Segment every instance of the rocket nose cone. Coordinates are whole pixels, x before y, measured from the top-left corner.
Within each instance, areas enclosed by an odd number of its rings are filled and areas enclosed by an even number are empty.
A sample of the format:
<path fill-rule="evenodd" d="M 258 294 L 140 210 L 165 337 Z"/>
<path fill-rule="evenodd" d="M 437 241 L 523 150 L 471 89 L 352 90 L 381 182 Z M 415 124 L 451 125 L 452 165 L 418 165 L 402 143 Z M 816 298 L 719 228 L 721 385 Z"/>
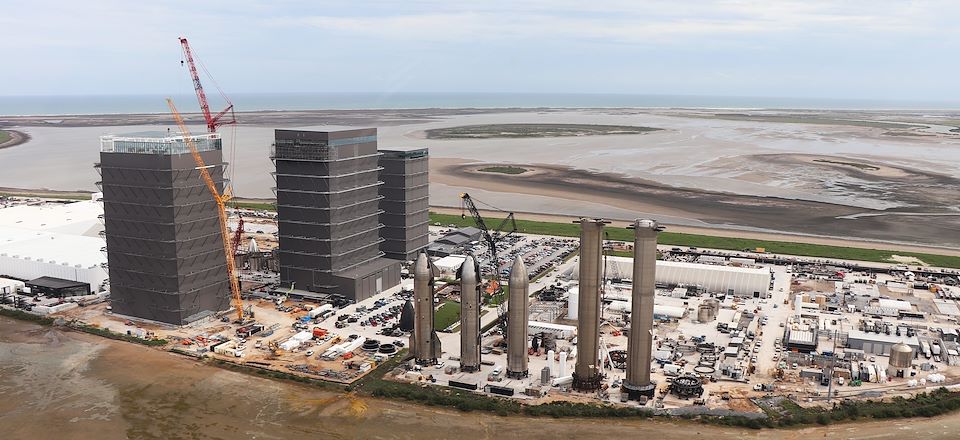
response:
<path fill-rule="evenodd" d="M 523 260 L 521 256 L 517 256 L 511 268 L 510 281 L 511 286 L 528 285 L 528 273 Z"/>
<path fill-rule="evenodd" d="M 460 276 L 461 280 L 466 281 L 477 281 L 476 264 L 474 259 L 471 255 L 467 255 L 461 267 Z"/>
<path fill-rule="evenodd" d="M 421 253 L 417 258 L 415 265 L 414 272 L 415 277 L 427 277 L 430 275 L 429 264 L 426 253 Z"/>

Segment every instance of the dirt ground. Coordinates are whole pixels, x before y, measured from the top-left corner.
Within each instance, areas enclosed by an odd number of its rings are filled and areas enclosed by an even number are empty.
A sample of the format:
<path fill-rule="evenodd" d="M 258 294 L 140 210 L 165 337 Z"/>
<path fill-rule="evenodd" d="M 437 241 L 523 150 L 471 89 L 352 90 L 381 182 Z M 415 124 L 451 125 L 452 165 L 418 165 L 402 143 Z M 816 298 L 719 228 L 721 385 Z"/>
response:
<path fill-rule="evenodd" d="M 0 401 L 0 422 L 5 426 L 4 437 L 12 440 L 45 438 L 98 439 L 212 439 L 235 438 L 277 439 L 294 438 L 340 438 L 403 439 L 449 438 L 453 426 L 458 436 L 480 439 L 502 438 L 505 432 L 517 438 L 582 439 L 639 438 L 652 435 L 664 440 L 708 437 L 718 439 L 882 438 L 951 439 L 960 427 L 960 419 L 954 415 L 925 419 L 863 423 L 780 431 L 754 431 L 669 421 L 606 419 L 536 419 L 521 417 L 500 417 L 376 399 L 362 399 L 359 406 L 343 395 L 300 385 L 226 371 L 154 349 L 0 318 L 0 393 L 7 398 Z"/>

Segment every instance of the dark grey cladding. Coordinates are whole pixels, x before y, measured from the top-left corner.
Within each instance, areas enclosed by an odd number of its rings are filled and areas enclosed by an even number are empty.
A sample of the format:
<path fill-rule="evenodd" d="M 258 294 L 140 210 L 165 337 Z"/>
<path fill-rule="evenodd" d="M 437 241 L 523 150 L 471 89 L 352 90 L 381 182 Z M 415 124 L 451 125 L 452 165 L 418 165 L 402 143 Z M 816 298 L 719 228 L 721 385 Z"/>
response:
<path fill-rule="evenodd" d="M 380 247 L 383 240 L 380 235 L 381 200 L 376 129 L 357 129 L 331 132 L 288 130 L 276 130 L 271 156 L 275 166 L 278 223 L 280 275 L 282 283 L 304 291 L 341 294 L 358 301 L 399 283 L 399 262 L 384 259 Z"/>
<path fill-rule="evenodd" d="M 384 182 L 379 191 L 383 198 L 379 203 L 383 212 L 380 217 L 382 225 L 381 236 L 384 240 L 380 248 L 388 258 L 406 261 L 413 261 L 419 252 L 429 244 L 429 157 L 427 149 L 405 151 L 381 150 L 379 163 L 382 168 L 379 178 Z"/>
<path fill-rule="evenodd" d="M 156 148 L 149 151 L 120 148 L 123 138 L 116 138 L 116 148 L 104 147 L 100 155 L 99 169 L 103 178 L 98 184 L 103 192 L 105 236 L 108 258 L 112 309 L 115 313 L 178 325 L 182 325 L 229 308 L 229 285 L 216 203 L 200 176 L 192 155 L 180 149 L 164 150 L 162 137 L 157 137 Z M 202 137 L 210 148 L 200 153 L 218 185 L 222 188 L 224 167 L 218 138 Z M 139 146 L 150 145 L 149 137 L 137 136 Z"/>

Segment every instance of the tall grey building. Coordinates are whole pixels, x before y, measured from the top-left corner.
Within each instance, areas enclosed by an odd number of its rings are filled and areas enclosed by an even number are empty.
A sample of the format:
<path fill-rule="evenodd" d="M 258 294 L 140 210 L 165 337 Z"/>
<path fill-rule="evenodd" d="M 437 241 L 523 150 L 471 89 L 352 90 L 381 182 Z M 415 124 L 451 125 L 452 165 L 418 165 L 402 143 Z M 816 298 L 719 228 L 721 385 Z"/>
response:
<path fill-rule="evenodd" d="M 426 248 L 429 242 L 429 160 L 427 148 L 407 151 L 380 150 L 380 179 L 384 182 L 379 191 L 383 198 L 379 203 L 383 212 L 380 217 L 382 225 L 381 234 L 383 241 L 380 248 L 388 258 L 406 261 L 413 261 L 419 251 Z"/>
<path fill-rule="evenodd" d="M 278 223 L 280 274 L 281 283 L 301 291 L 340 294 L 358 301 L 399 284 L 399 262 L 384 258 L 380 246 L 383 240 L 380 236 L 381 199 L 376 129 L 357 129 L 330 132 L 287 130 L 276 130 L 271 156 L 275 166 Z"/>
<path fill-rule="evenodd" d="M 110 281 L 111 306 L 114 313 L 177 325 L 183 325 L 230 308 L 230 292 L 217 206 L 203 180 L 183 136 L 160 132 L 149 132 L 120 136 L 101 137 L 100 161 L 97 165 L 103 179 L 97 183 L 103 193 L 105 237 Z M 222 189 L 224 183 L 221 141 L 219 134 L 201 134 L 192 137 L 213 178 Z"/>

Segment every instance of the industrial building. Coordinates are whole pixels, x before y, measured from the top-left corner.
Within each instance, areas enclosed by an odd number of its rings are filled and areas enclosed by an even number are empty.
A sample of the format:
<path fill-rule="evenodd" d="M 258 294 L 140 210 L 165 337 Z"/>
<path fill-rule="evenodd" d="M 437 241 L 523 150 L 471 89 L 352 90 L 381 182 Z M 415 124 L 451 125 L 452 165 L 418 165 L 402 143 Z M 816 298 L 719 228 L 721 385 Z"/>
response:
<path fill-rule="evenodd" d="M 448 233 L 442 237 L 429 244 L 427 251 L 430 256 L 439 257 L 444 257 L 464 252 L 464 248 L 471 242 L 480 240 L 482 233 L 480 229 L 473 227 L 464 227 Z"/>
<path fill-rule="evenodd" d="M 82 282 L 68 280 L 52 277 L 44 276 L 24 283 L 24 287 L 29 290 L 31 294 L 57 298 L 62 298 L 76 296 L 83 296 L 91 294 L 90 284 Z"/>
<path fill-rule="evenodd" d="M 909 338 L 881 333 L 870 333 L 854 329 L 850 329 L 847 334 L 847 347 L 852 349 L 861 350 L 865 353 L 881 355 L 889 355 L 893 347 L 898 344 L 904 344 L 910 347 L 915 353 L 920 351 L 920 344 L 916 337 Z"/>
<path fill-rule="evenodd" d="M 47 202 L 17 205 L 0 209 L 0 275 L 25 280 L 29 280 L 46 276 L 87 283 L 92 290 L 99 290 L 107 281 L 106 256 L 102 251 L 104 244 L 99 235 L 103 228 L 99 218 L 103 211 L 99 200 L 101 195 L 97 193 L 92 195 L 90 200 L 69 203 Z"/>
<path fill-rule="evenodd" d="M 764 297 L 768 291 L 771 279 L 770 269 L 714 265 L 672 261 L 656 261 L 656 285 L 679 286 L 677 285 L 695 286 L 710 292 L 728 294 L 745 297 Z M 606 256 L 606 279 L 628 279 L 632 277 L 633 259 L 628 257 Z M 576 269 L 570 274 L 571 279 L 578 279 L 579 275 Z"/>
<path fill-rule="evenodd" d="M 381 181 L 376 129 L 355 129 L 336 131 L 276 130 L 270 157 L 275 165 L 279 244 L 280 282 L 310 296 L 308 292 L 340 295 L 359 301 L 397 285 L 400 280 L 400 262 L 383 257 L 380 216 L 384 213 L 379 204 L 384 197 L 380 192 Z"/>
<path fill-rule="evenodd" d="M 380 150 L 380 178 L 383 183 L 380 187 L 380 207 L 382 211 L 379 218 L 383 226 L 380 230 L 383 241 L 380 247 L 387 258 L 404 261 L 411 261 L 416 258 L 417 253 L 425 248 L 429 242 L 429 158 L 427 148 L 407 151 Z"/>
<path fill-rule="evenodd" d="M 102 180 L 97 183 L 103 193 L 103 213 L 113 313 L 176 325 L 184 325 L 230 308 L 230 292 L 217 206 L 200 175 L 184 136 L 162 132 L 149 132 L 120 136 L 105 136 L 101 138 L 100 162 L 96 165 Z M 224 185 L 221 137 L 216 133 L 191 136 L 218 187 Z"/>

